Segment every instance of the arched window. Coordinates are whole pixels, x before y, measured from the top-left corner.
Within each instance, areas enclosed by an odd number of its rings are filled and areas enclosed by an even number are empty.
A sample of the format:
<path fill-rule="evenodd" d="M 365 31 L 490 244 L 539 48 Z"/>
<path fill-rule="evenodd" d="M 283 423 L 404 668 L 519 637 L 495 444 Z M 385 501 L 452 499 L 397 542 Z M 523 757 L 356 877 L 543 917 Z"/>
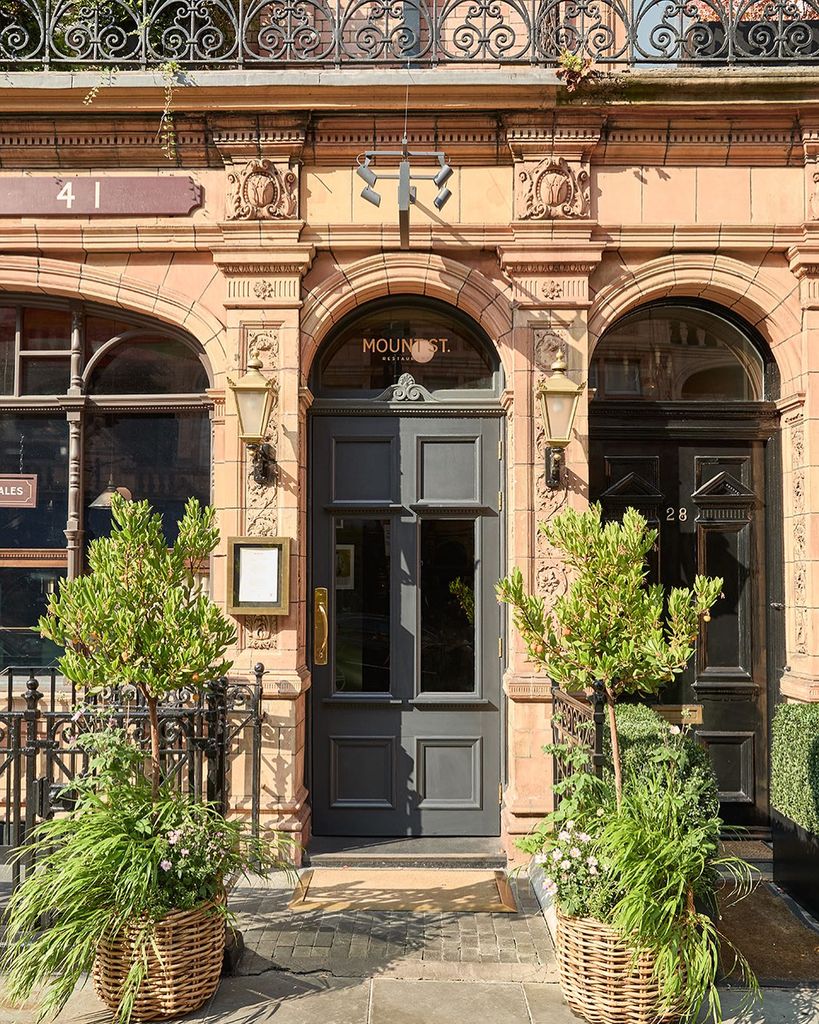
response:
<path fill-rule="evenodd" d="M 590 387 L 595 389 L 594 400 L 671 402 L 740 402 L 759 401 L 764 398 L 764 361 L 755 344 L 737 324 L 713 311 L 692 305 L 670 303 L 644 307 L 629 314 L 607 331 L 595 350 L 590 369 Z"/>
<path fill-rule="evenodd" d="M 111 529 L 110 498 L 114 491 L 149 502 L 162 514 L 169 543 L 175 538 L 175 525 L 188 498 L 210 499 L 210 461 L 209 376 L 203 355 L 189 336 L 159 323 L 94 306 L 22 299 L 0 305 L 0 667 L 50 664 L 58 651 L 30 629 L 42 613 L 48 596 L 61 577 L 81 572 L 87 543 Z M 19 481 L 34 485 L 27 505 L 7 491 Z M 68 518 L 71 507 L 80 510 L 77 524 Z"/>
<path fill-rule="evenodd" d="M 500 365 L 495 348 L 476 323 L 456 309 L 444 303 L 410 296 L 395 296 L 370 303 L 346 317 L 325 347 L 313 370 L 312 387 L 315 395 L 335 398 L 377 396 L 396 383 L 406 374 L 432 394 L 444 395 L 456 392 L 462 397 L 469 392 L 485 392 L 499 387 Z"/>

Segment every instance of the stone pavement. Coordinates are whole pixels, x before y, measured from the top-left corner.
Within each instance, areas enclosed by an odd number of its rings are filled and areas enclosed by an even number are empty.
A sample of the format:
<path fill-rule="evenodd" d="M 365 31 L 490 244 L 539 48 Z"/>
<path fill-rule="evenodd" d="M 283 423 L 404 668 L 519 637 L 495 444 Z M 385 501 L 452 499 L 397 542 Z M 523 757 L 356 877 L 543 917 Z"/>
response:
<path fill-rule="evenodd" d="M 494 1024 L 576 1024 L 577 1020 L 562 1001 L 550 937 L 526 877 L 516 880 L 519 914 L 423 914 L 378 913 L 292 914 L 286 909 L 292 887 L 283 884 L 234 890 L 230 898 L 247 946 L 236 977 L 225 978 L 211 1002 L 183 1020 L 192 1024 L 374 1024 L 476 1024 L 476 1019 Z M 763 1008 L 741 1016 L 730 1013 L 738 998 L 725 993 L 726 1024 L 819 1024 L 819 989 L 779 989 L 766 991 Z M 58 1024 L 110 1024 L 111 1018 L 88 984 L 77 990 Z M 34 999 L 30 1006 L 12 1011 L 0 1003 L 0 1024 L 35 1024 L 37 1005 Z"/>

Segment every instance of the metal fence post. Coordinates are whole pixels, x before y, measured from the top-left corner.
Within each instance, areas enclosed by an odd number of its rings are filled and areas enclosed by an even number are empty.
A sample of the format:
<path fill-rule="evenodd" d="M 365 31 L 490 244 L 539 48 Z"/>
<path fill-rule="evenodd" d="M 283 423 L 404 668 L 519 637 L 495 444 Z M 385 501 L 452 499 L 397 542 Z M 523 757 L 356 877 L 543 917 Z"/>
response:
<path fill-rule="evenodd" d="M 25 759 L 25 841 L 29 840 L 36 823 L 37 809 L 37 765 L 39 745 L 38 738 L 40 717 L 39 704 L 44 695 L 39 689 L 38 681 L 32 668 L 31 674 L 26 683 L 25 701 L 26 707 L 23 717 L 25 724 L 25 746 L 21 749 Z M 28 852 L 23 862 L 26 872 L 33 866 L 31 856 Z"/>
<path fill-rule="evenodd" d="M 254 835 L 258 835 L 260 826 L 260 800 L 262 749 L 262 690 L 265 667 L 263 663 L 259 662 L 254 667 L 254 672 L 256 683 L 256 691 L 253 698 L 253 721 L 251 767 L 251 830 Z"/>
<path fill-rule="evenodd" d="M 597 778 L 602 778 L 605 760 L 604 749 L 604 730 L 606 701 L 605 684 L 602 680 L 595 680 L 593 684 L 593 692 L 589 698 L 593 708 L 593 741 L 592 760 L 593 772 Z"/>
<path fill-rule="evenodd" d="M 208 740 L 205 750 L 207 761 L 207 801 L 217 804 L 222 814 L 226 814 L 227 806 L 226 783 L 226 706 L 227 679 L 223 677 L 212 682 L 208 690 L 207 703 Z"/>

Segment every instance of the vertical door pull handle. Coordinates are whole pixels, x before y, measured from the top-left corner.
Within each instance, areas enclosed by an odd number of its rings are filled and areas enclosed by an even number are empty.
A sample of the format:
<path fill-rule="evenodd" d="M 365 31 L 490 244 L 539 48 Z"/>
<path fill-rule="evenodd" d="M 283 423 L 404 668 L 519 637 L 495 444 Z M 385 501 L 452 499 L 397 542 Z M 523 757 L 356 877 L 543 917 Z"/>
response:
<path fill-rule="evenodd" d="M 327 588 L 317 587 L 314 591 L 314 665 L 322 666 L 327 665 L 328 649 L 329 622 L 327 609 L 328 595 Z"/>

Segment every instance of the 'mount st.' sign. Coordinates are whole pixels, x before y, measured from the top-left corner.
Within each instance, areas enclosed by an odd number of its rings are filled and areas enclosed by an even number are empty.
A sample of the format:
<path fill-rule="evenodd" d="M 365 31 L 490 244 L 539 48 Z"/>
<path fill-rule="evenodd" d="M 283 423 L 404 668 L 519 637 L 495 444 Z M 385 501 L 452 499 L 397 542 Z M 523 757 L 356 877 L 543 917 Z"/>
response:
<path fill-rule="evenodd" d="M 448 338 L 438 338 L 414 337 L 408 338 L 380 337 L 380 338 L 362 338 L 362 350 L 366 353 L 381 354 L 387 361 L 397 361 L 410 360 L 420 363 L 428 363 L 438 354 L 446 354 L 449 350 Z"/>

